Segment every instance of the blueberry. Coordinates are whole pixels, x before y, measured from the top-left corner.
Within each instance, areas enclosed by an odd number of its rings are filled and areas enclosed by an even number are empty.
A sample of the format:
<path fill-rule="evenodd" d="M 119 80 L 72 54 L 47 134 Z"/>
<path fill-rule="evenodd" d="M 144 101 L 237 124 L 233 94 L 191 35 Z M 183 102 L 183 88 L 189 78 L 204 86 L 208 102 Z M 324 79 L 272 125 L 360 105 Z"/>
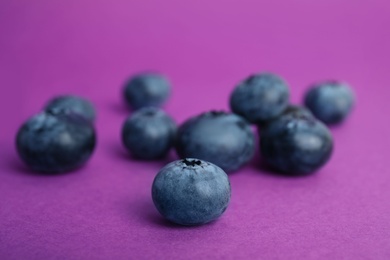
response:
<path fill-rule="evenodd" d="M 47 112 L 43 112 L 34 116 L 24 123 L 17 133 L 16 142 L 17 151 L 20 157 L 32 170 L 45 173 L 52 173 L 67 172 L 75 169 L 83 165 L 89 159 L 93 152 L 96 141 L 95 131 L 90 122 L 80 115 L 75 113 Z"/>
<path fill-rule="evenodd" d="M 249 122 L 258 124 L 276 117 L 284 111 L 288 105 L 289 99 L 289 90 L 285 81 L 276 75 L 268 73 L 263 73 L 259 74 L 256 74 L 249 77 L 239 84 L 232 93 L 230 99 L 230 106 L 233 112 L 240 115 L 249 121 Z"/>
<path fill-rule="evenodd" d="M 136 158 L 149 160 L 162 158 L 168 153 L 173 144 L 176 131 L 176 123 L 165 112 L 158 108 L 150 107 L 143 108 L 133 113 L 125 122 L 122 129 L 122 139 L 123 143 L 130 153 Z"/>
<path fill-rule="evenodd" d="M 331 134 L 325 125 L 313 117 L 298 113 L 291 113 L 282 116 L 273 121 L 260 131 L 260 148 L 263 159 L 271 166 L 278 171 L 293 175 L 308 174 L 314 172 L 326 163 L 330 158 L 333 148 L 333 139 Z"/>
<path fill-rule="evenodd" d="M 339 123 L 343 121 L 347 116 L 350 112 L 353 106 L 354 102 L 354 95 L 350 87 L 346 84 L 335 81 L 326 81 L 314 85 L 308 90 L 305 96 L 304 103 L 318 119 L 325 123 L 330 125 Z"/>
<path fill-rule="evenodd" d="M 46 104 L 45 109 L 46 111 L 53 110 L 54 112 L 58 111 L 62 111 L 64 112 L 69 111 L 80 114 L 81 115 L 92 122 L 94 122 L 96 118 L 96 112 L 93 104 L 89 101 L 81 97 L 69 95 L 65 95 L 61 96 L 58 96 L 52 99 Z"/>
<path fill-rule="evenodd" d="M 125 101 L 132 109 L 136 110 L 140 108 L 145 107 L 151 106 L 158 107 L 162 106 L 169 97 L 171 88 L 170 84 L 166 78 L 161 75 L 152 73 L 142 73 L 144 74 L 139 74 L 133 77 L 125 84 L 124 93 Z"/>
<path fill-rule="evenodd" d="M 229 180 L 225 172 L 217 166 L 208 162 L 196 159 L 185 159 L 172 162 L 161 169 L 155 178 L 152 187 L 152 196 L 154 204 L 159 212 L 167 219 L 175 223 L 183 225 L 198 225 L 207 223 L 220 217 L 225 211 L 228 206 L 231 195 L 231 190 Z"/>
<path fill-rule="evenodd" d="M 253 156 L 255 148 L 255 139 L 254 134 L 250 126 L 244 119 L 237 115 L 230 113 L 212 111 L 191 118 L 180 126 L 177 134 L 175 146 L 178 154 L 181 158 L 197 158 L 208 161 L 217 165 L 225 171 L 230 172 L 238 169 L 250 160 Z"/>

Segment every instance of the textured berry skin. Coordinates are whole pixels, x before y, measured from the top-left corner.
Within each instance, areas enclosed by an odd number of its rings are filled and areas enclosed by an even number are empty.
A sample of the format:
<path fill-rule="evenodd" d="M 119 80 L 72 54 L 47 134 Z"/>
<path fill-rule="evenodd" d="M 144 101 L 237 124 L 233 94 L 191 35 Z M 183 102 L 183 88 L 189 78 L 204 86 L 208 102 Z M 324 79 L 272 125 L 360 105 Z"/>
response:
<path fill-rule="evenodd" d="M 271 166 L 278 171 L 293 175 L 308 174 L 314 172 L 326 163 L 330 158 L 333 148 L 333 139 L 330 132 L 325 125 L 313 117 L 302 114 L 289 113 L 273 121 L 260 131 L 260 148 L 263 159 Z"/>
<path fill-rule="evenodd" d="M 262 128 L 266 127 L 269 124 L 274 121 L 279 119 L 280 117 L 288 114 L 292 114 L 296 116 L 301 116 L 299 115 L 310 117 L 314 117 L 312 113 L 306 107 L 295 105 L 289 105 L 282 113 L 282 114 L 277 117 L 270 120 L 266 121 L 261 124 L 258 124 L 259 127 Z"/>
<path fill-rule="evenodd" d="M 231 195 L 231 189 L 228 177 L 224 171 L 214 164 L 196 159 L 185 159 L 172 162 L 161 169 L 155 178 L 152 187 L 152 196 L 154 204 L 159 212 L 167 219 L 175 223 L 183 225 L 198 225 L 207 223 L 220 217 L 225 211 L 228 206 Z"/>
<path fill-rule="evenodd" d="M 304 102 L 307 108 L 311 110 L 315 117 L 316 117 L 323 122 L 330 125 L 339 123 L 343 121 L 347 116 L 350 112 L 353 106 L 354 102 L 354 95 L 352 91 L 348 85 L 335 81 L 326 81 L 313 85 L 307 92 L 305 96 Z"/>
<path fill-rule="evenodd" d="M 93 104 L 89 101 L 81 97 L 69 95 L 62 95 L 64 96 L 59 96 L 52 99 L 47 103 L 44 109 L 47 111 L 53 110 L 55 113 L 63 111 L 62 112 L 70 111 L 74 113 L 77 113 L 85 117 L 88 121 L 94 122 L 96 118 L 96 112 Z"/>
<path fill-rule="evenodd" d="M 127 149 L 135 158 L 149 160 L 162 158 L 162 157 L 166 156 L 170 149 L 173 145 L 176 131 L 176 124 L 165 112 L 158 108 L 150 107 L 146 108 L 143 108 L 133 113 L 125 122 L 122 128 L 122 142 Z"/>
<path fill-rule="evenodd" d="M 43 112 L 34 116 L 24 123 L 17 133 L 16 142 L 17 151 L 21 159 L 34 171 L 45 173 L 52 173 L 67 172 L 75 169 L 85 164 L 92 154 L 96 143 L 96 138 L 95 131 L 91 123 L 78 114 L 72 113 L 63 113 Z"/>
<path fill-rule="evenodd" d="M 208 112 L 191 118 L 179 127 L 175 145 L 178 155 L 182 158 L 197 158 L 208 161 L 217 165 L 227 172 L 235 171 L 249 161 L 253 156 L 255 148 L 255 139 L 254 134 L 249 124 L 241 117 L 231 113 L 221 112 Z"/>
<path fill-rule="evenodd" d="M 144 74 L 139 74 L 133 77 L 125 84 L 124 93 L 124 97 L 127 104 L 134 110 L 136 110 L 143 107 L 147 107 L 151 106 L 158 107 L 162 106 L 168 98 L 170 94 L 171 87 L 169 82 L 166 78 L 161 75 L 152 73 L 142 73 Z"/>
<path fill-rule="evenodd" d="M 280 115 L 285 110 L 288 105 L 289 99 L 289 90 L 285 81 L 276 75 L 268 73 L 262 73 L 260 74 L 256 74 L 249 77 L 239 84 L 233 91 L 230 97 L 230 106 L 232 111 L 237 114 L 240 115 L 252 123 L 259 124 L 274 118 Z"/>

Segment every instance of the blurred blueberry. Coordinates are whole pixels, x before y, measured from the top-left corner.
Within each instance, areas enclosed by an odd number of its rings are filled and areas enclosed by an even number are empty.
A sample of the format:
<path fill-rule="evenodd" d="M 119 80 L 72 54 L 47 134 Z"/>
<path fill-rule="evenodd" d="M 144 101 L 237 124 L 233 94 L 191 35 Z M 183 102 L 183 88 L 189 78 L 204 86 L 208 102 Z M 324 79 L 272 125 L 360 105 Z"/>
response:
<path fill-rule="evenodd" d="M 154 159 L 158 159 L 166 156 L 173 144 L 176 131 L 176 125 L 172 118 L 159 108 L 149 107 L 145 108 L 142 108 L 133 113 L 125 122 L 122 129 L 122 139 L 123 143 L 129 152 L 136 158 L 149 160 Z"/>
<path fill-rule="evenodd" d="M 136 110 L 143 107 L 147 107 L 151 106 L 158 107 L 162 106 L 168 98 L 170 94 L 171 88 L 169 81 L 163 76 L 158 74 L 152 73 L 143 73 L 134 76 L 125 84 L 124 93 L 125 100 L 128 105 L 134 110 Z"/>
<path fill-rule="evenodd" d="M 230 113 L 212 111 L 191 118 L 181 125 L 179 128 L 175 144 L 178 155 L 182 158 L 197 158 L 208 161 L 217 165 L 225 171 L 229 172 L 237 170 L 250 160 L 253 156 L 255 148 L 255 139 L 254 134 L 250 126 L 244 119 L 237 115 Z"/>
<path fill-rule="evenodd" d="M 65 95 L 61 96 L 58 96 L 52 99 L 46 104 L 45 109 L 46 111 L 53 110 L 54 112 L 59 111 L 71 111 L 75 113 L 77 113 L 83 116 L 88 120 L 92 122 L 94 122 L 96 118 L 96 112 L 94 107 L 92 103 L 86 99 L 85 99 L 81 97 L 70 95 Z"/>
<path fill-rule="evenodd" d="M 280 117 L 273 121 L 260 131 L 260 148 L 263 159 L 271 166 L 278 171 L 293 175 L 308 174 L 314 172 L 326 163 L 330 158 L 333 148 L 333 139 L 331 134 L 325 125 L 312 116 L 299 113 L 290 113 Z"/>
<path fill-rule="evenodd" d="M 96 141 L 95 131 L 91 123 L 79 114 L 69 112 L 65 113 L 57 112 L 42 112 L 34 116 L 21 126 L 17 134 L 16 141 L 17 150 L 20 157 L 32 170 L 45 173 L 52 173 L 67 172 L 75 169 L 83 165 L 91 156 L 95 147 Z"/>
<path fill-rule="evenodd" d="M 330 125 L 339 123 L 343 121 L 347 116 L 350 112 L 353 106 L 354 102 L 354 95 L 350 87 L 346 84 L 335 81 L 326 81 L 314 85 L 306 92 L 304 103 L 318 119 L 325 123 Z"/>
<path fill-rule="evenodd" d="M 185 159 L 172 162 L 161 169 L 155 178 L 152 187 L 152 196 L 154 204 L 159 212 L 167 219 L 175 223 L 183 225 L 198 225 L 207 223 L 220 217 L 225 211 L 228 206 L 231 195 L 231 190 L 228 177 L 222 169 L 211 163 L 196 159 Z"/>
<path fill-rule="evenodd" d="M 242 116 L 250 122 L 258 124 L 276 117 L 284 111 L 288 105 L 289 99 L 289 90 L 285 81 L 276 75 L 268 73 L 262 73 L 260 74 L 256 74 L 249 77 L 239 84 L 232 93 L 230 99 L 230 106 L 233 112 Z"/>

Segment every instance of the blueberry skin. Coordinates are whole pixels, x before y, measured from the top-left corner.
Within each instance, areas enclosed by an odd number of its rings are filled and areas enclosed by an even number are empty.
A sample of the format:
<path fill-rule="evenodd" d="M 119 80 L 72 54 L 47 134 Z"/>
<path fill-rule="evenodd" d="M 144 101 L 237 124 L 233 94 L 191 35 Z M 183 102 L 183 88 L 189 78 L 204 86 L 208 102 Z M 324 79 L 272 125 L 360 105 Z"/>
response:
<path fill-rule="evenodd" d="M 227 174 L 219 167 L 211 163 L 196 159 L 185 159 L 172 162 L 161 169 L 155 178 L 152 187 L 152 196 L 154 204 L 161 215 L 170 221 L 182 225 L 198 225 L 210 222 L 220 217 L 225 211 L 228 206 L 231 195 L 231 189 L 229 180 Z"/>
<path fill-rule="evenodd" d="M 305 107 L 297 105 L 289 105 L 283 112 L 281 116 L 289 114 L 296 114 L 298 116 L 300 115 L 310 117 L 314 117 L 310 110 L 309 110 Z"/>
<path fill-rule="evenodd" d="M 289 90 L 286 82 L 276 75 L 268 73 L 263 73 L 259 74 L 256 74 L 249 77 L 239 84 L 233 91 L 230 97 L 230 107 L 233 112 L 240 115 L 252 123 L 258 124 L 276 117 L 280 115 L 285 110 L 288 105 L 289 99 Z"/>
<path fill-rule="evenodd" d="M 21 126 L 17 134 L 16 141 L 16 145 L 17 151 L 20 157 L 28 167 L 34 171 L 45 173 L 58 173 L 71 171 L 84 165 L 93 153 L 96 142 L 96 136 L 94 128 L 91 123 L 79 114 L 71 113 L 63 113 L 41 112 L 31 118 Z"/>
<path fill-rule="evenodd" d="M 301 116 L 313 117 L 314 119 L 314 115 L 305 107 L 297 105 L 289 105 L 282 113 L 282 114 L 277 117 L 270 120 L 264 122 L 260 124 L 257 126 L 262 128 L 265 127 L 272 122 L 279 119 L 279 117 L 290 114 L 293 114 L 297 116 L 303 115 Z"/>
<path fill-rule="evenodd" d="M 181 158 L 197 158 L 208 161 L 217 165 L 227 172 L 235 171 L 241 167 L 253 157 L 255 149 L 255 136 L 249 124 L 244 119 L 237 115 L 231 113 L 211 111 L 191 118 L 182 124 L 179 128 L 176 138 L 175 147 L 178 154 Z"/>
<path fill-rule="evenodd" d="M 50 100 L 45 106 L 44 110 L 48 111 L 53 110 L 54 112 L 58 111 L 62 111 L 64 112 L 69 111 L 80 114 L 85 117 L 88 121 L 94 122 L 96 118 L 96 111 L 94 105 L 88 100 L 81 97 L 70 95 L 64 95 L 62 96 L 58 96 Z"/>
<path fill-rule="evenodd" d="M 148 160 L 159 159 L 166 156 L 173 144 L 177 127 L 172 118 L 159 108 L 149 107 L 145 108 L 141 108 L 128 117 L 122 128 L 122 142 L 127 149 L 135 158 Z"/>
<path fill-rule="evenodd" d="M 124 92 L 124 96 L 125 100 L 129 107 L 135 110 L 139 109 L 143 107 L 150 107 L 148 106 L 158 107 L 162 106 L 166 101 L 170 95 L 171 87 L 169 82 L 166 78 L 161 75 L 153 73 L 142 73 L 144 74 L 139 74 L 131 78 L 125 85 Z"/>
<path fill-rule="evenodd" d="M 310 87 L 305 96 L 304 102 L 306 107 L 311 110 L 315 117 L 316 117 L 323 122 L 330 125 L 339 123 L 343 121 L 348 115 L 352 109 L 354 102 L 354 95 L 350 87 L 346 84 L 335 81 L 326 81 L 314 85 Z"/>
<path fill-rule="evenodd" d="M 260 149 L 263 159 L 272 167 L 280 172 L 292 175 L 304 175 L 314 172 L 324 165 L 330 158 L 333 148 L 333 139 L 331 134 L 325 125 L 313 117 L 302 114 L 292 113 L 280 117 L 272 122 L 260 131 Z"/>

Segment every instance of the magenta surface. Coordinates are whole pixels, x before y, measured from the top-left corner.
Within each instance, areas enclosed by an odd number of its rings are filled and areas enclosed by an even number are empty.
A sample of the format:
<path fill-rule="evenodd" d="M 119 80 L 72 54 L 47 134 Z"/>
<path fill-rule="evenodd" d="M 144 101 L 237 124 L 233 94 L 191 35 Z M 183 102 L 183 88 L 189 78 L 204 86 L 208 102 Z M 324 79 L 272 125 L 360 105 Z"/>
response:
<path fill-rule="evenodd" d="M 193 259 L 210 258 L 225 259 L 390 259 L 390 77 L 390 5 L 387 0 L 267 1 L 168 0 L 96 1 L 89 0 L 49 1 L 0 1 L 0 259 Z M 259 168 L 256 160 L 241 171 L 230 175 L 232 190 L 231 204 L 224 216 L 213 224 L 190 228 L 173 226 L 162 220 L 151 202 L 151 183 L 158 170 L 175 155 L 163 162 L 146 163 L 131 160 L 122 147 L 119 136 L 121 125 L 128 113 L 120 99 L 121 85 L 130 74 L 146 70 L 156 70 L 168 74 L 174 85 L 173 95 L 165 109 L 179 122 L 200 112 L 212 109 L 227 109 L 229 93 L 237 82 L 252 72 L 269 71 L 280 74 L 290 83 L 293 101 L 299 103 L 307 86 L 314 81 L 333 78 L 345 80 L 353 86 L 358 98 L 356 109 L 344 124 L 334 128 L 335 150 L 331 161 L 315 175 L 302 178 L 289 178 L 270 174 Z M 95 154 L 86 167 L 72 173 L 58 176 L 44 176 L 30 173 L 18 159 L 14 145 L 15 134 L 21 123 L 39 110 L 50 97 L 67 93 L 77 94 L 90 98 L 97 106 L 99 115 L 97 126 L 99 141 Z"/>

